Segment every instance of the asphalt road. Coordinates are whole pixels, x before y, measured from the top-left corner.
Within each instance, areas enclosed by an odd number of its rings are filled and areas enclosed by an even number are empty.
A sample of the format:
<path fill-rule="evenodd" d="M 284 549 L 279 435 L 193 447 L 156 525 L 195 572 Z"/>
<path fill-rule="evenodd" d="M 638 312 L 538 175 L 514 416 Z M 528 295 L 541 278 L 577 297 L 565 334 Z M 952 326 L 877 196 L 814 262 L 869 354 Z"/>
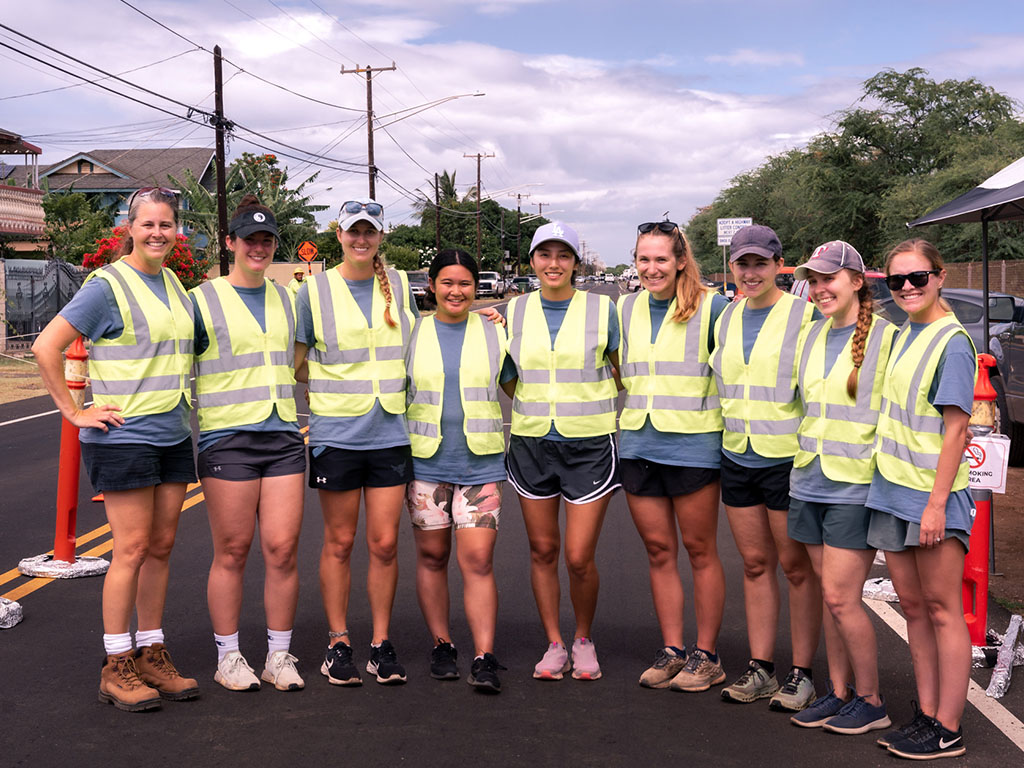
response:
<path fill-rule="evenodd" d="M 454 563 L 451 571 L 453 639 L 461 650 L 462 681 L 442 683 L 428 677 L 430 639 L 415 601 L 412 535 L 403 520 L 400 543 L 401 570 L 391 635 L 410 676 L 406 686 L 384 687 L 368 681 L 358 690 L 329 686 L 318 671 L 327 637 L 316 576 L 322 526 L 316 494 L 308 490 L 300 551 L 301 592 L 293 645 L 308 686 L 301 692 L 230 693 L 213 682 L 216 659 L 205 602 L 205 579 L 212 552 L 200 488 L 190 491 L 175 548 L 164 628 L 178 668 L 199 679 L 203 694 L 197 702 L 166 703 L 160 712 L 127 715 L 95 700 L 101 661 L 100 578 L 48 582 L 26 594 L 38 582 L 10 573 L 19 560 L 52 547 L 59 427 L 57 414 L 11 422 L 53 409 L 46 397 L 0 406 L 0 501 L 4 533 L 0 538 L 0 595 L 17 595 L 27 618 L 18 626 L 0 633 L 0 766 L 67 764 L 87 766 L 292 764 L 373 766 L 550 765 L 618 766 L 686 764 L 819 766 L 823 764 L 892 765 L 894 760 L 869 735 L 849 737 L 796 728 L 764 703 L 737 705 L 722 702 L 717 692 L 687 694 L 641 689 L 636 682 L 661 642 L 649 595 L 645 555 L 620 492 L 611 502 L 597 555 L 603 581 L 594 637 L 605 677 L 597 682 L 537 683 L 530 672 L 546 647 L 529 586 L 528 549 L 516 495 L 506 491 L 495 564 L 501 599 L 496 654 L 506 667 L 501 696 L 482 696 L 464 683 L 472 647 L 461 607 L 461 583 Z M 740 562 L 722 512 L 719 539 L 729 594 L 719 648 L 730 680 L 740 673 L 747 659 Z M 877 619 L 882 687 L 895 722 L 908 720 L 914 691 L 908 648 L 892 629 Z M 963 723 L 968 752 L 961 765 L 1019 766 L 1024 752 L 971 704 Z M 262 563 L 255 547 L 248 570 L 241 628 L 242 650 L 259 673 L 265 646 L 261 599 Z M 350 624 L 358 662 L 366 662 L 370 623 L 365 594 L 365 546 L 355 550 Z M 91 490 L 83 477 L 77 528 L 80 537 L 105 524 L 102 505 L 89 502 Z M 1024 716 L 1024 670 L 1018 667 L 1016 687 L 999 702 L 1013 729 Z M 562 629 L 571 638 L 573 625 L 563 567 Z M 788 619 L 782 616 L 777 659 L 788 658 Z M 1002 632 L 1008 616 L 993 604 L 989 624 Z M 822 648 L 814 665 L 821 690 L 826 674 Z M 79 547 L 80 554 L 110 540 L 106 533 Z M 975 670 L 974 680 L 987 687 L 990 670 Z M 692 608 L 687 611 L 687 642 L 693 641 Z"/>

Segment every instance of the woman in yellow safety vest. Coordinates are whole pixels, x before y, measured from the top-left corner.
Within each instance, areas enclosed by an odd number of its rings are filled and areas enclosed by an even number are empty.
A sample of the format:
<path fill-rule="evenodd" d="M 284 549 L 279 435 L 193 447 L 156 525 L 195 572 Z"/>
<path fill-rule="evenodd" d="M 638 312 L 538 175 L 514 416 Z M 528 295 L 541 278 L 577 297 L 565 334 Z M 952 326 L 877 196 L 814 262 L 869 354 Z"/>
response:
<path fill-rule="evenodd" d="M 513 298 L 508 305 L 509 354 L 501 385 L 513 400 L 511 435 L 506 462 L 509 478 L 519 495 L 531 551 L 531 583 L 549 646 L 533 672 L 535 679 L 558 680 L 571 667 L 575 679 L 594 680 L 602 676 L 591 634 L 599 587 L 599 577 L 595 561 L 597 543 L 610 496 L 620 484 L 614 434 L 619 335 L 615 307 L 606 295 L 576 291 L 572 284 L 579 259 L 579 235 L 565 223 L 555 222 L 538 227 L 530 246 L 530 262 L 542 285 L 540 291 Z M 561 536 L 558 519 L 560 496 L 566 501 L 565 554 L 576 624 L 570 657 L 559 626 L 559 588 L 558 565 Z"/>
<path fill-rule="evenodd" d="M 867 543 L 886 552 L 886 562 L 905 617 L 920 706 L 911 722 L 878 741 L 898 756 L 922 760 L 965 753 L 961 724 L 970 678 L 971 646 L 962 606 L 962 573 L 975 508 L 968 488 L 968 466 L 963 453 L 972 406 L 977 364 L 973 343 L 939 294 L 946 274 L 937 248 L 923 240 L 908 240 L 896 246 L 887 256 L 885 270 L 894 301 L 909 317 L 897 336 L 885 374 L 874 453 L 877 464 L 866 504 L 872 511 Z"/>
<path fill-rule="evenodd" d="M 304 281 L 296 297 L 297 324 L 295 350 L 296 379 L 308 382 L 310 406 L 309 439 L 310 487 L 318 489 L 324 521 L 324 542 L 320 559 L 320 586 L 329 629 L 329 644 L 321 670 L 331 684 L 346 686 L 362 684 L 353 659 L 347 620 L 351 576 L 350 561 L 362 496 L 366 511 L 366 536 L 369 555 L 367 586 L 373 626 L 367 671 L 381 684 L 403 684 L 407 677 L 388 634 L 398 575 L 397 540 L 406 484 L 413 479 L 411 449 L 405 421 L 406 399 L 405 355 L 417 316 L 406 273 L 387 268 L 378 252 L 383 239 L 383 206 L 369 198 L 344 202 L 339 213 L 337 235 L 343 251 L 342 264 Z"/>
<path fill-rule="evenodd" d="M 231 217 L 226 246 L 235 255 L 230 274 L 203 283 L 189 293 L 195 308 L 197 417 L 199 422 L 198 471 L 205 495 L 214 550 L 208 581 L 207 597 L 218 655 L 216 682 L 233 691 L 257 690 L 261 679 L 286 692 L 305 687 L 290 649 L 299 585 L 296 557 L 303 512 L 305 448 L 298 426 L 294 390 L 294 315 L 289 292 L 263 276 L 276 251 L 278 232 L 274 214 L 252 195 L 245 195 Z M 238 633 L 245 565 L 257 525 L 266 573 L 264 591 L 268 649 L 263 673 L 259 679 L 240 652 Z"/>
<path fill-rule="evenodd" d="M 464 606 L 475 649 L 468 682 L 484 692 L 500 692 L 499 669 L 504 669 L 493 654 L 498 596 L 493 570 L 493 555 L 501 508 L 501 493 L 505 478 L 502 412 L 498 400 L 498 382 L 507 347 L 505 329 L 470 311 L 479 277 L 477 262 L 462 250 L 441 250 L 429 268 L 429 287 L 436 300 L 437 314 L 422 319 L 414 330 L 407 357 L 408 385 L 407 421 L 412 447 L 414 480 L 408 484 L 406 507 L 411 518 L 417 550 L 417 594 L 423 615 L 435 644 L 431 653 L 430 674 L 440 680 L 458 679 L 457 652 L 450 639 L 448 567 L 452 544 L 452 528 L 457 545 L 457 557 L 464 584 Z"/>
<path fill-rule="evenodd" d="M 63 417 L 81 429 L 82 455 L 94 489 L 104 494 L 104 504 L 113 539 L 112 561 L 103 585 L 104 660 L 98 697 L 120 709 L 133 712 L 159 708 L 161 699 L 182 700 L 198 697 L 197 681 L 180 676 L 168 655 L 162 625 L 170 558 L 187 484 L 196 480 L 189 421 L 193 328 L 192 307 L 177 276 L 161 265 L 176 243 L 179 207 L 174 191 L 148 187 L 131 195 L 121 259 L 94 272 L 76 295 L 45 328 L 32 346 L 44 383 Z M 94 405 L 77 410 L 65 382 L 60 355 L 79 334 L 92 340 L 90 371 Z M 129 629 L 133 609 L 138 619 L 134 650 Z"/>
<path fill-rule="evenodd" d="M 788 478 L 797 449 L 797 432 L 802 412 L 796 389 L 796 350 L 801 331 L 814 317 L 813 305 L 779 289 L 774 280 L 783 262 L 781 244 L 773 229 L 759 224 L 737 230 L 730 244 L 731 267 L 736 284 L 746 296 L 730 305 L 717 320 L 715 349 L 710 360 L 716 375 L 724 425 L 721 476 L 722 497 L 734 539 L 744 563 L 744 600 L 751 657 L 746 670 L 721 692 L 724 699 L 743 703 L 770 697 L 770 709 L 798 712 L 815 699 L 811 667 L 820 631 L 821 595 L 806 548 L 786 535 L 786 521 L 790 503 Z M 776 569 L 780 562 L 788 581 L 793 665 L 780 689 L 773 659 L 780 604 Z"/>
<path fill-rule="evenodd" d="M 866 541 L 871 512 L 865 507 L 873 471 L 872 452 L 884 374 L 897 327 L 874 314 L 871 286 L 866 282 L 864 261 L 854 247 L 842 241 L 833 241 L 816 248 L 809 261 L 795 270 L 795 278 L 808 281 L 810 298 L 825 317 L 806 327 L 798 357 L 798 381 L 805 412 L 798 431 L 799 448 L 790 479 L 789 537 L 806 545 L 825 598 L 824 625 L 830 680 L 825 694 L 790 719 L 802 727 L 821 727 L 834 733 L 855 734 L 888 727 L 891 723 L 879 691 L 876 636 L 862 601 L 863 586 L 876 552 Z"/>
<path fill-rule="evenodd" d="M 620 421 L 620 451 L 622 482 L 633 519 L 647 549 L 653 601 L 662 634 L 663 647 L 656 653 L 654 664 L 639 677 L 641 686 L 686 691 L 703 691 L 726 680 L 716 648 L 725 601 L 725 580 L 717 545 L 722 420 L 717 390 L 708 362 L 714 343 L 714 322 L 728 303 L 724 296 L 710 292 L 701 284 L 700 271 L 688 242 L 675 222 L 664 221 L 639 224 L 634 260 L 644 291 L 619 298 L 621 378 L 627 393 Z M 684 596 L 679 574 L 677 526 L 688 555 L 693 574 L 697 640 L 688 654 L 683 637 Z"/>

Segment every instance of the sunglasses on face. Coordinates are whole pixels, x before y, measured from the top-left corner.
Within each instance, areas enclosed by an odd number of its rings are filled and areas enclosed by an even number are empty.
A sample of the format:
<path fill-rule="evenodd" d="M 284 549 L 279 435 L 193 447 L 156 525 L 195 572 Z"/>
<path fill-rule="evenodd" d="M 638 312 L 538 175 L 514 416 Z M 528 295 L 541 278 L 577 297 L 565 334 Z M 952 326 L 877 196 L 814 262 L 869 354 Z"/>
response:
<path fill-rule="evenodd" d="M 352 215 L 360 213 L 365 210 L 367 214 L 375 218 L 380 218 L 383 214 L 383 206 L 376 202 L 364 203 L 357 201 L 347 201 L 341 205 L 341 212 Z"/>
<path fill-rule="evenodd" d="M 902 289 L 906 281 L 909 281 L 912 287 L 923 288 L 928 282 L 931 275 L 939 275 L 941 270 L 935 269 L 930 270 L 915 271 L 905 274 L 891 274 L 886 277 L 885 281 L 890 290 L 894 291 Z"/>
<path fill-rule="evenodd" d="M 177 203 L 177 195 L 173 190 L 161 187 L 147 187 L 136 190 L 132 193 L 128 200 L 129 210 L 137 199 L 150 196 L 157 195 L 173 200 L 176 207 Z"/>
<path fill-rule="evenodd" d="M 657 229 L 666 234 L 670 234 L 679 229 L 678 225 L 670 221 L 667 220 L 658 222 L 648 222 L 638 225 L 638 234 L 647 234 Z"/>

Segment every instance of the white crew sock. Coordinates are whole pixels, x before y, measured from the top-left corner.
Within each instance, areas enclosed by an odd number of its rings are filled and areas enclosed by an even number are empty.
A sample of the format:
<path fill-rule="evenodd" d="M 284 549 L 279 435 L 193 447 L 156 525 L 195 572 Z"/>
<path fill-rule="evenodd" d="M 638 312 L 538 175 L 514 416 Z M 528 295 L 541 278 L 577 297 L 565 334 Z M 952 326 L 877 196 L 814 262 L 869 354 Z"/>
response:
<path fill-rule="evenodd" d="M 136 647 L 140 648 L 153 645 L 155 643 L 159 643 L 163 644 L 165 640 L 162 628 L 143 631 L 140 630 L 136 632 L 135 637 Z"/>
<path fill-rule="evenodd" d="M 229 635 L 219 635 L 214 632 L 214 638 L 218 654 L 218 662 L 222 659 L 230 652 L 239 650 L 239 635 L 237 631 Z"/>
<path fill-rule="evenodd" d="M 288 651 L 290 647 L 290 643 L 292 635 L 292 630 L 280 631 L 272 630 L 267 628 L 268 652 L 268 656 L 273 653 L 280 650 Z"/>
<path fill-rule="evenodd" d="M 133 649 L 132 641 L 130 632 L 119 634 L 103 634 L 103 643 L 106 654 L 111 655 L 119 654 Z"/>

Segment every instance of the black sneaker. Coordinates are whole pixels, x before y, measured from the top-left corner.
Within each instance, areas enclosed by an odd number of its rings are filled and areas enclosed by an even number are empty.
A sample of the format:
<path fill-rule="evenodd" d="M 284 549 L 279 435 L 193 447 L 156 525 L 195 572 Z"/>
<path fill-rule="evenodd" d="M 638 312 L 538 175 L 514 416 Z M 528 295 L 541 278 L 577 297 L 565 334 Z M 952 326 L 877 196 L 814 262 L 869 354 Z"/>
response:
<path fill-rule="evenodd" d="M 912 704 L 914 711 L 914 718 L 908 723 L 895 730 L 889 731 L 876 740 L 876 743 L 883 748 L 887 748 L 892 744 L 906 739 L 914 735 L 919 730 L 928 725 L 928 719 L 919 708 L 917 702 L 912 700 Z"/>
<path fill-rule="evenodd" d="M 320 670 L 323 675 L 327 677 L 329 682 L 334 685 L 349 686 L 358 686 L 362 684 L 361 678 L 352 658 L 352 648 L 344 642 L 339 642 L 327 649 L 324 661 Z"/>
<path fill-rule="evenodd" d="M 917 730 L 913 735 L 889 745 L 888 751 L 900 757 L 917 760 L 927 760 L 945 757 L 954 757 L 962 755 L 967 751 L 963 740 L 962 727 L 955 732 L 948 730 L 935 719 L 925 716 L 928 722 L 925 726 Z"/>
<path fill-rule="evenodd" d="M 460 677 L 457 666 L 457 650 L 451 643 L 439 640 L 438 644 L 431 651 L 430 673 L 433 678 L 440 680 L 454 680 Z"/>
<path fill-rule="evenodd" d="M 497 673 L 497 669 L 506 670 L 491 653 L 486 653 L 481 657 L 475 658 L 471 666 L 471 670 L 467 682 L 482 692 L 489 693 L 499 693 L 501 689 L 501 684 Z"/>
<path fill-rule="evenodd" d="M 371 655 L 366 667 L 367 672 L 376 676 L 377 682 L 381 684 L 398 684 L 405 683 L 407 678 L 404 668 L 397 660 L 396 652 L 390 640 L 384 639 L 379 646 L 371 646 Z"/>

